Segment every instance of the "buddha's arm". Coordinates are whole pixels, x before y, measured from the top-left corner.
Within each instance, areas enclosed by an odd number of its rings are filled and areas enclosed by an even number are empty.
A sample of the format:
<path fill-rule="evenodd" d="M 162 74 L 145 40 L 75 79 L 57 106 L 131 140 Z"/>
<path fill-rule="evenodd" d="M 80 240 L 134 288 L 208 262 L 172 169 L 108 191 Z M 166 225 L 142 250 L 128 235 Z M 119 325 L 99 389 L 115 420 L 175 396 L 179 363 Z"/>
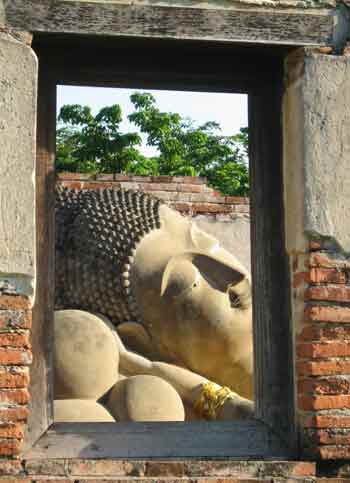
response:
<path fill-rule="evenodd" d="M 127 375 L 152 375 L 157 376 L 165 380 L 173 386 L 183 400 L 192 406 L 195 407 L 202 393 L 203 387 L 211 382 L 207 379 L 186 369 L 171 364 L 160 362 L 153 362 L 144 357 L 130 351 L 126 349 L 118 334 L 114 332 L 119 346 L 120 358 L 120 372 Z M 217 416 L 218 419 L 235 419 L 238 417 L 249 417 L 253 415 L 253 403 L 250 401 L 232 392 L 231 397 L 226 400 L 223 405 Z"/>
<path fill-rule="evenodd" d="M 118 334 L 114 332 L 118 343 L 120 356 L 120 373 L 127 375 L 138 375 L 142 374 L 158 376 L 170 383 L 184 400 L 190 404 L 194 404 L 199 395 L 202 385 L 208 382 L 207 379 L 192 372 L 174 365 L 161 362 L 154 362 L 140 355 L 126 349 Z"/>

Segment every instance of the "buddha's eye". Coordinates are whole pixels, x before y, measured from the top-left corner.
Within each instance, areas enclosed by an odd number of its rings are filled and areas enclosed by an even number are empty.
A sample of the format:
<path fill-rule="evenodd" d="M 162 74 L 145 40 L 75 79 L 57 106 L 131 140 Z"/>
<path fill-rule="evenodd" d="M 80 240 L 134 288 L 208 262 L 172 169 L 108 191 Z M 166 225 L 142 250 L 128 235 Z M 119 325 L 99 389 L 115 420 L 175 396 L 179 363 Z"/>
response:
<path fill-rule="evenodd" d="M 232 286 L 229 286 L 227 289 L 228 296 L 230 301 L 231 307 L 236 308 L 240 307 L 241 305 L 241 301 L 239 296 L 234 290 Z"/>

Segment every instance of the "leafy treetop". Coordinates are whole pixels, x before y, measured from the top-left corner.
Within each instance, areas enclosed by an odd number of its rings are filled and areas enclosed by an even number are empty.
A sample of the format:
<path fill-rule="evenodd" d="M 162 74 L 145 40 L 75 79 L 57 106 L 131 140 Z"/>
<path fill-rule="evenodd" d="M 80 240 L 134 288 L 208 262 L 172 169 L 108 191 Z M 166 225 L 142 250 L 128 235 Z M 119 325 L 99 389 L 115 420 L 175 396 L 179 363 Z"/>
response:
<path fill-rule="evenodd" d="M 157 148 L 159 155 L 152 157 L 146 157 L 139 150 L 142 140 L 138 132 L 122 133 L 119 126 L 122 121 L 122 112 L 119 105 L 106 106 L 94 117 L 89 106 L 73 105 L 66 105 L 61 108 L 58 119 L 56 167 L 57 171 L 65 171 L 95 173 L 129 173 L 141 175 L 202 176 L 207 177 L 209 185 L 224 194 L 244 196 L 248 194 L 249 187 L 248 162 L 248 129 L 243 127 L 238 135 L 226 136 L 220 135 L 220 124 L 211 121 L 197 127 L 191 119 L 183 118 L 177 113 L 162 112 L 157 108 L 155 99 L 150 93 L 135 93 L 130 96 L 134 107 L 134 112 L 128 116 L 129 121 L 135 124 L 141 133 L 145 135 L 148 145 Z"/>

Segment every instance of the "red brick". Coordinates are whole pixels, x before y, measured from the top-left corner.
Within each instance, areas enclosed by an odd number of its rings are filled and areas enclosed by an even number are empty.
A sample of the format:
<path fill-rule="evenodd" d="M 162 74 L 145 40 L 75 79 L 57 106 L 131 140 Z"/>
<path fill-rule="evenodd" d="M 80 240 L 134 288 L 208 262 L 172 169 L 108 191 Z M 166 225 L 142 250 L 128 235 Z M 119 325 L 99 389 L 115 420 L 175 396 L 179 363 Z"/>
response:
<path fill-rule="evenodd" d="M 190 185 L 192 184 L 177 184 L 176 187 L 176 191 L 180 192 L 184 192 L 197 193 L 203 192 L 204 185 L 199 184 L 195 185 L 197 184 Z"/>
<path fill-rule="evenodd" d="M 230 205 L 232 210 L 234 210 L 235 213 L 238 213 L 250 215 L 250 207 L 246 205 Z"/>
<path fill-rule="evenodd" d="M 232 207 L 228 205 L 213 203 L 197 203 L 192 205 L 192 208 L 193 212 L 198 213 L 229 213 L 233 211 L 233 207 Z"/>
<path fill-rule="evenodd" d="M 313 483 L 349 483 L 349 479 L 348 478 L 344 478 L 332 477 L 330 478 L 326 477 L 316 478 L 317 479 L 313 480 Z"/>
<path fill-rule="evenodd" d="M 177 202 L 173 202 L 169 204 L 172 208 L 180 212 L 198 214 L 198 213 L 215 214 L 233 214 L 238 212 L 243 213 L 249 212 L 249 207 L 245 206 L 234 205 L 230 205 L 211 203 Z"/>
<path fill-rule="evenodd" d="M 297 337 L 297 341 L 300 343 L 308 341 L 327 341 L 342 340 L 342 341 L 350 339 L 350 326 L 330 327 L 321 327 L 314 325 L 310 326 L 305 326 L 302 331 Z"/>
<path fill-rule="evenodd" d="M 62 180 L 68 180 L 66 181 L 75 180 L 80 180 L 91 179 L 92 176 L 88 174 L 82 173 L 62 172 L 61 173 L 57 173 L 58 182 L 60 182 Z"/>
<path fill-rule="evenodd" d="M 10 310 L 27 309 L 31 309 L 32 305 L 32 301 L 27 297 L 18 295 L 1 295 L 0 298 L 0 309 L 3 310 L 7 310 L 12 309 Z"/>
<path fill-rule="evenodd" d="M 316 464 L 313 462 L 298 462 L 293 469 L 290 475 L 296 477 L 301 476 L 314 476 L 316 473 Z"/>
<path fill-rule="evenodd" d="M 321 250 L 322 248 L 322 243 L 321 241 L 311 240 L 310 243 L 310 250 Z"/>
<path fill-rule="evenodd" d="M 162 176 L 151 176 L 150 179 L 151 183 L 171 183 L 176 180 L 176 182 L 182 182 L 183 177 L 176 177 L 164 175 Z M 188 183 L 192 184 L 190 179 L 194 179 L 198 180 L 200 178 L 195 178 L 190 177 L 186 178 Z"/>
<path fill-rule="evenodd" d="M 298 380 L 298 392 L 300 395 L 303 394 L 328 395 L 350 394 L 350 380 L 335 376 L 325 379 L 321 379 L 317 378 Z"/>
<path fill-rule="evenodd" d="M 18 475 L 23 472 L 23 468 L 22 463 L 20 460 L 0 460 L 0 476 L 13 476 Z M 12 483 L 15 480 L 11 480 Z"/>
<path fill-rule="evenodd" d="M 24 388 L 28 387 L 29 383 L 29 372 L 28 368 L 10 367 L 6 369 L 0 369 L 0 388 Z"/>
<path fill-rule="evenodd" d="M 340 302 L 350 302 L 350 286 L 338 285 L 340 286 L 328 286 L 326 287 L 322 286 L 318 286 L 310 287 L 306 292 L 306 299 L 313 300 L 329 301 Z"/>
<path fill-rule="evenodd" d="M 228 204 L 247 205 L 250 203 L 249 198 L 245 197 L 226 196 L 225 198 L 225 202 Z"/>
<path fill-rule="evenodd" d="M 17 439 L 0 439 L 0 456 L 14 456 L 19 454 L 20 452 L 21 445 L 21 441 Z"/>
<path fill-rule="evenodd" d="M 35 475 L 36 479 L 34 480 L 28 480 L 28 483 L 74 483 L 74 480 L 73 480 L 69 478 L 50 478 L 46 479 L 42 479 L 40 474 L 38 479 L 38 475 Z M 105 479 L 103 479 L 99 480 L 99 483 L 122 483 L 122 480 L 118 481 L 109 481 Z M 93 481 L 97 482 L 98 480 L 85 480 L 87 482 L 93 483 Z M 79 482 L 80 483 L 81 479 Z M 127 482 L 130 483 L 132 482 Z"/>
<path fill-rule="evenodd" d="M 107 175 L 108 174 L 104 175 L 104 179 L 108 179 L 116 181 L 125 182 L 131 182 L 133 181 L 133 177 L 131 176 L 121 174 L 117 174 Z"/>
<path fill-rule="evenodd" d="M 320 283 L 327 283 L 346 284 L 346 278 L 345 273 L 337 269 L 333 269 L 329 268 L 330 269 L 320 268 L 310 268 L 310 282 L 319 284 Z"/>
<path fill-rule="evenodd" d="M 152 192 L 156 191 L 163 192 L 170 192 L 181 191 L 176 189 L 176 184 L 170 183 L 148 183 L 143 186 L 141 185 L 140 187 L 141 191 L 148 192 Z"/>
<path fill-rule="evenodd" d="M 332 459 L 346 459 L 350 458 L 350 445 L 343 445 L 345 446 L 340 445 L 334 446 L 336 445 L 326 445 L 318 448 L 317 447 L 320 458 L 329 460 Z M 349 479 L 345 479 L 346 482 L 349 483 Z"/>
<path fill-rule="evenodd" d="M 312 396 L 307 395 L 303 396 L 299 396 L 298 401 L 299 408 L 307 411 L 311 410 L 334 409 L 339 409 L 350 408 L 350 395 L 323 396 Z"/>
<path fill-rule="evenodd" d="M 0 310 L 0 330 L 7 329 L 27 329 L 31 327 L 32 321 L 32 310 Z"/>
<path fill-rule="evenodd" d="M 177 183 L 192 184 L 207 184 L 207 180 L 205 177 L 201 177 L 181 176 L 176 176 L 171 179 Z M 161 182 L 163 178 L 165 182 L 170 182 L 165 180 L 170 178 L 172 177 L 162 176 L 157 176 L 159 177 L 152 177 L 152 181 L 156 178 L 156 181 Z"/>
<path fill-rule="evenodd" d="M 297 362 L 297 372 L 299 376 L 317 376 L 319 375 L 350 374 L 350 361 L 348 360 L 344 361 L 340 360 L 332 360 L 328 361 L 301 361 Z"/>
<path fill-rule="evenodd" d="M 22 424 L 18 423 L 0 423 L 0 438 L 11 438 L 22 439 L 24 436 L 24 429 Z"/>
<path fill-rule="evenodd" d="M 313 416 L 308 416 L 301 418 L 301 425 L 307 428 L 350 428 L 350 416 L 335 416 L 311 415 Z"/>
<path fill-rule="evenodd" d="M 163 477 L 176 478 L 181 478 L 186 476 L 186 467 L 182 461 L 177 462 L 175 461 L 164 462 L 158 461 L 147 461 L 146 468 L 146 472 L 145 476 L 148 477 L 158 478 L 160 477 L 165 478 Z M 204 474 L 209 474 L 205 472 Z"/>
<path fill-rule="evenodd" d="M 132 182 L 141 183 L 147 183 L 151 182 L 151 177 L 147 176 L 137 175 L 121 175 L 125 178 L 124 180 L 121 176 L 120 181 Z"/>
<path fill-rule="evenodd" d="M 334 323 L 350 323 L 350 308 L 346 307 L 338 307 L 324 306 L 314 305 L 308 304 L 305 310 L 305 320 L 308 321 L 329 322 Z"/>
<path fill-rule="evenodd" d="M 17 479 L 5 480 L 6 483 L 34 483 L 33 480 L 28 479 L 24 478 L 18 479 L 19 478 L 15 478 Z M 4 482 L 3 478 L 1 481 Z"/>
<path fill-rule="evenodd" d="M 101 182 L 108 181 L 114 181 L 118 185 L 120 181 L 130 181 L 130 177 L 128 176 L 121 175 L 117 174 L 97 174 L 95 175 L 89 176 L 84 179 L 87 181 L 97 181 Z"/>
<path fill-rule="evenodd" d="M 322 329 L 318 327 L 313 325 L 311 326 L 307 325 L 302 328 L 301 332 L 296 335 L 296 340 L 298 345 L 299 344 L 308 341 L 318 341 L 322 339 Z"/>
<path fill-rule="evenodd" d="M 8 348 L 4 349 L 5 348 L 0 348 L 0 365 L 30 365 L 32 361 L 32 354 L 30 350 L 24 350 Z"/>
<path fill-rule="evenodd" d="M 218 478 L 212 479 L 211 477 L 207 478 L 201 478 L 203 477 L 195 478 L 191 478 L 190 482 L 193 483 L 252 483 L 271 483 L 271 478 L 260 477 L 256 478 L 251 478 L 243 476 L 244 477 L 236 476 L 238 477 Z M 169 480 L 165 478 L 163 479 L 157 479 L 157 483 L 170 483 Z M 184 481 L 180 479 L 171 479 L 171 483 L 181 483 Z M 288 481 L 289 483 L 293 483 L 296 481 L 292 478 L 289 478 Z M 143 483 L 147 483 L 146 479 Z"/>
<path fill-rule="evenodd" d="M 305 434 L 310 441 L 317 445 L 322 444 L 327 445 L 331 444 L 337 445 L 350 444 L 350 432 L 348 429 L 344 429 L 338 430 L 333 428 L 331 429 L 315 429 L 305 430 Z"/>
<path fill-rule="evenodd" d="M 324 253 L 320 253 L 318 252 L 316 253 L 311 253 L 310 256 L 310 266 L 315 267 L 329 268 L 344 269 L 350 268 L 350 262 L 345 260 L 338 259 L 334 257 L 331 257 Z"/>
<path fill-rule="evenodd" d="M 25 461 L 25 470 L 26 474 L 31 475 L 35 478 L 36 475 L 40 475 L 40 477 L 50 476 L 51 477 L 58 477 L 65 476 L 70 473 L 67 467 L 69 463 L 67 460 L 61 459 L 48 459 L 45 458 L 41 459 L 29 459 Z"/>
<path fill-rule="evenodd" d="M 144 477 L 146 470 L 146 463 L 141 461 L 135 461 L 109 460 L 92 460 L 79 459 L 75 460 L 70 460 L 68 463 L 69 474 L 73 476 L 84 476 L 88 477 L 92 476 L 113 477 L 131 476 L 136 477 Z"/>
<path fill-rule="evenodd" d="M 69 181 L 69 183 L 64 183 L 63 186 L 67 186 L 70 189 L 80 191 L 82 190 L 84 186 L 84 182 L 78 181 Z"/>
<path fill-rule="evenodd" d="M 22 405 L 28 403 L 30 399 L 30 397 L 29 393 L 27 389 L 4 389 L 0 391 L 0 402 L 5 402 L 18 404 Z"/>
<path fill-rule="evenodd" d="M 210 477 L 206 478 L 198 477 L 189 479 L 173 478 L 170 479 L 166 477 L 161 478 L 143 479 L 138 479 L 134 482 L 143 483 L 210 483 L 271 483 L 271 478 L 260 477 L 258 478 L 251 478 L 243 476 L 242 478 L 238 476 L 239 477 L 217 478 L 214 479 Z M 91 479 L 79 479 L 79 483 L 112 483 L 107 479 Z M 116 480 L 111 480 L 115 483 L 130 483 L 130 478 L 123 478 Z M 299 479 L 289 478 L 287 483 L 301 483 Z"/>
<path fill-rule="evenodd" d="M 29 332 L 24 332 L 26 333 L 0 333 L 0 347 L 18 347 L 29 348 L 31 347 L 30 340 L 30 336 Z"/>
<path fill-rule="evenodd" d="M 80 188 L 76 187 L 75 189 L 86 190 L 94 190 L 96 191 L 100 189 L 107 188 L 120 188 L 121 184 L 113 181 L 108 182 L 108 181 L 101 182 L 97 181 L 86 181 L 82 183 L 80 183 Z"/>
<path fill-rule="evenodd" d="M 56 185 L 61 187 L 61 188 L 80 191 L 82 186 L 83 186 L 83 181 L 79 180 L 61 180 L 57 181 Z"/>
<path fill-rule="evenodd" d="M 26 421 L 28 417 L 29 411 L 27 407 L 25 406 L 21 406 L 23 407 L 11 408 L 0 408 L 0 421 L 3 422 L 7 422 Z"/>
<path fill-rule="evenodd" d="M 20 477 L 20 479 L 19 480 L 18 477 L 15 479 L 9 479 L 1 478 L 1 483 L 36 483 L 35 481 L 28 479 L 27 479 L 24 477 Z M 4 476 L 9 476 L 7 475 L 6 475 Z M 18 476 L 20 476 L 19 474 Z M 39 481 L 41 481 L 40 479 Z"/>
<path fill-rule="evenodd" d="M 310 343 L 298 344 L 297 349 L 297 354 L 299 358 L 306 358 L 313 359 L 333 357 L 345 357 L 350 356 L 350 343 L 334 342 L 328 342 L 326 343 Z"/>
<path fill-rule="evenodd" d="M 193 205 L 190 203 L 174 203 L 170 205 L 178 211 L 183 212 L 192 212 L 193 208 Z"/>

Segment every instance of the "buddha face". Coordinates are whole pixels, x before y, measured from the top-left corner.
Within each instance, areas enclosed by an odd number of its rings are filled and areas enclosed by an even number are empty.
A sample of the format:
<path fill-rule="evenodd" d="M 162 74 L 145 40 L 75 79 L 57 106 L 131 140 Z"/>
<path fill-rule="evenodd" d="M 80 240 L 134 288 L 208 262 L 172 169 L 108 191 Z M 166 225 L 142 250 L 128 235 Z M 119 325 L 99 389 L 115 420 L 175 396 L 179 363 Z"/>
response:
<path fill-rule="evenodd" d="M 143 239 L 137 248 L 134 262 L 131 272 L 132 290 L 138 306 L 142 325 L 143 337 L 143 346 L 148 336 L 149 350 L 153 359 L 165 360 L 190 369 L 220 384 L 227 385 L 244 396 L 252 397 L 252 340 L 251 289 L 249 273 L 234 256 L 221 247 L 217 240 L 196 227 L 192 222 L 165 206 L 160 209 L 161 228 L 152 232 Z"/>

